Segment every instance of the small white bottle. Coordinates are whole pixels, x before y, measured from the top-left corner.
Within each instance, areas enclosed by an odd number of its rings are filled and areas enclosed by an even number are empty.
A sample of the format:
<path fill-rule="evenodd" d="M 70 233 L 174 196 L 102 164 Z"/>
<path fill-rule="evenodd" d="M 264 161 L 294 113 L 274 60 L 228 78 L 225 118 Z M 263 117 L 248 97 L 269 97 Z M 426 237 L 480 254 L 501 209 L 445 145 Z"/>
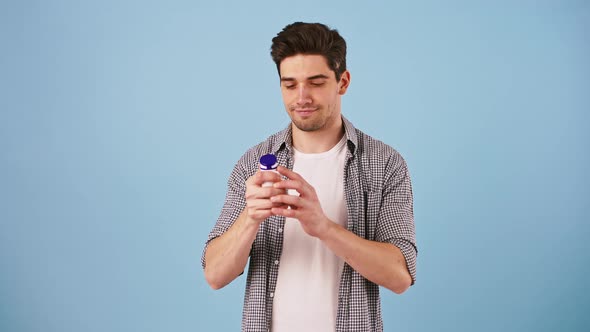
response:
<path fill-rule="evenodd" d="M 273 154 L 265 154 L 267 155 L 263 155 L 260 159 L 260 166 L 259 166 L 261 171 L 271 171 L 276 173 L 279 174 L 277 170 L 278 164 L 276 156 Z M 266 182 L 262 184 L 262 187 L 271 187 L 273 186 L 273 182 Z"/>

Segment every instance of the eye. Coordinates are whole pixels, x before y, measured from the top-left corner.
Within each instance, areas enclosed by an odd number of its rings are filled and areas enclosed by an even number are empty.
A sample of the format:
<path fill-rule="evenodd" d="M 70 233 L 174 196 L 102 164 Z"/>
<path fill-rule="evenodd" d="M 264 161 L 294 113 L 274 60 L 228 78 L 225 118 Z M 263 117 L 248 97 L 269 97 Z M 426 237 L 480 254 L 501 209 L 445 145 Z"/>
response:
<path fill-rule="evenodd" d="M 290 90 L 295 88 L 297 84 L 294 82 L 288 81 L 284 81 L 282 82 L 282 86 L 284 89 L 288 89 Z"/>
<path fill-rule="evenodd" d="M 310 85 L 316 87 L 322 86 L 326 83 L 322 81 L 323 82 L 311 82 Z"/>

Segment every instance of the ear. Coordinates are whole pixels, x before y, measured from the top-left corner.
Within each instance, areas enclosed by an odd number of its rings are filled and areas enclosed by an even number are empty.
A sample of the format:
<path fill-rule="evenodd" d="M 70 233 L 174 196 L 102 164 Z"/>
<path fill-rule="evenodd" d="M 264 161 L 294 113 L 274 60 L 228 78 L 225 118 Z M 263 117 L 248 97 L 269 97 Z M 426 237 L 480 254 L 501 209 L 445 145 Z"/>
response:
<path fill-rule="evenodd" d="M 350 84 L 351 80 L 351 76 L 349 71 L 347 70 L 342 73 L 339 83 L 339 89 L 338 93 L 343 96 L 346 92 Z"/>

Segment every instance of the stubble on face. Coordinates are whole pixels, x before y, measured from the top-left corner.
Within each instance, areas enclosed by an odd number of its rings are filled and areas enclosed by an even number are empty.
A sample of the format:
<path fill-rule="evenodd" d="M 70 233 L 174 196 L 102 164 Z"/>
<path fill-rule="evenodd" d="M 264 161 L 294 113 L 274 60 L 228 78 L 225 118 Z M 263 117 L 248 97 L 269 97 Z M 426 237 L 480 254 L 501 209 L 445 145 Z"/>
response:
<path fill-rule="evenodd" d="M 283 98 L 287 112 L 294 126 L 301 131 L 308 132 L 319 131 L 329 126 L 334 122 L 338 122 L 335 118 L 339 116 L 338 94 L 339 84 L 335 79 L 335 74 L 328 66 L 325 58 L 320 55 L 297 55 L 284 59 L 281 65 L 281 80 L 283 92 Z"/>
<path fill-rule="evenodd" d="M 300 107 L 292 105 L 288 107 L 288 113 L 290 117 L 293 124 L 297 128 L 302 131 L 307 132 L 311 132 L 319 130 L 325 127 L 329 121 L 333 116 L 334 110 L 332 105 L 328 105 L 328 109 L 324 111 L 324 107 L 315 105 L 305 106 L 311 108 L 315 108 L 315 111 L 310 116 L 304 117 L 297 114 L 295 110 Z"/>

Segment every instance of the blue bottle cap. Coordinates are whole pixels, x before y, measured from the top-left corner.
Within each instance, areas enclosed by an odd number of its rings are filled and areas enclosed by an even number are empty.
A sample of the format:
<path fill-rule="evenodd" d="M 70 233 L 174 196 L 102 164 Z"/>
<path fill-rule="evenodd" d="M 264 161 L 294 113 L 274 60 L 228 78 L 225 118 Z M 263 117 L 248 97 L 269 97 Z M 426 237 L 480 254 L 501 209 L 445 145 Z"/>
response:
<path fill-rule="evenodd" d="M 277 159 L 275 155 L 273 154 L 265 154 L 267 155 L 263 155 L 260 159 L 260 169 L 265 170 L 272 170 L 277 168 Z"/>

